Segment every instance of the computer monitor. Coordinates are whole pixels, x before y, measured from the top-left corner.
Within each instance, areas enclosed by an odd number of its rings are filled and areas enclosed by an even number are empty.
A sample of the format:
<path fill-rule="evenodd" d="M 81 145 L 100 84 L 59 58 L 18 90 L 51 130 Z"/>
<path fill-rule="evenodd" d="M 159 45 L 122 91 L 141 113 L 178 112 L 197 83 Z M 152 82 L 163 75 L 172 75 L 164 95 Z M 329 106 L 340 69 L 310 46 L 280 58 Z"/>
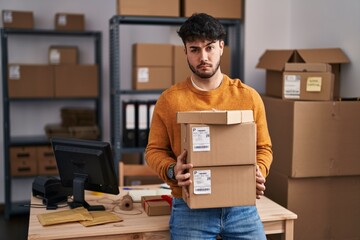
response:
<path fill-rule="evenodd" d="M 91 206 L 85 201 L 85 190 L 89 190 L 94 191 L 118 195 L 119 194 L 118 181 L 115 171 L 111 148 L 109 143 L 99 141 L 57 137 L 53 137 L 51 142 L 56 160 L 62 185 L 65 187 L 73 187 L 73 201 L 68 203 L 71 208 L 82 206 L 90 210 L 105 210 L 104 206 L 101 205 Z"/>

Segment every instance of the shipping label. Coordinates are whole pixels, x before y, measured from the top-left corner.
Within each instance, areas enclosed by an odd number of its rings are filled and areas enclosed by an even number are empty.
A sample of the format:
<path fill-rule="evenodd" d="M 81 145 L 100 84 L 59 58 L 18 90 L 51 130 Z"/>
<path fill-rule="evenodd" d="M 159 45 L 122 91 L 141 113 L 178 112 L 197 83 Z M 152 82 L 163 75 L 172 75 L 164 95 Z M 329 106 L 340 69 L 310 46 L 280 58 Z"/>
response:
<path fill-rule="evenodd" d="M 193 171 L 194 187 L 194 194 L 211 194 L 211 170 L 195 170 Z"/>
<path fill-rule="evenodd" d="M 284 80 L 284 97 L 290 99 L 299 99 L 300 97 L 300 90 L 301 76 L 299 75 L 285 75 Z"/>
<path fill-rule="evenodd" d="M 138 68 L 137 71 L 137 82 L 141 83 L 145 83 L 149 82 L 149 68 L 143 67 L 142 68 Z"/>
<path fill-rule="evenodd" d="M 192 150 L 195 152 L 210 151 L 210 127 L 192 127 Z"/>

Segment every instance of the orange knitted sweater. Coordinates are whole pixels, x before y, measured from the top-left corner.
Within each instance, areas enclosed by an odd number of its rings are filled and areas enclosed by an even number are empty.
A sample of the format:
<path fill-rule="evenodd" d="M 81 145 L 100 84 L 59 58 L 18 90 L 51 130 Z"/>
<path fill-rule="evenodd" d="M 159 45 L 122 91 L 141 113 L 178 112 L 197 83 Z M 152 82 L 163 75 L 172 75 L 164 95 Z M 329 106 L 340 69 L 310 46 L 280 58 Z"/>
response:
<path fill-rule="evenodd" d="M 180 140 L 180 125 L 176 121 L 176 113 L 180 111 L 207 110 L 215 109 L 220 110 L 253 110 L 254 118 L 257 128 L 257 163 L 264 177 L 268 175 L 272 159 L 271 140 L 268 131 L 264 106 L 260 95 L 252 88 L 243 83 L 238 79 L 230 79 L 228 76 L 224 75 L 223 81 L 217 89 L 209 91 L 202 91 L 195 88 L 192 84 L 190 78 L 169 88 L 163 92 L 157 101 L 152 118 L 148 142 L 146 149 L 146 160 L 149 166 L 157 172 L 162 179 L 170 185 L 173 197 L 182 197 L 182 192 L 180 187 L 175 182 L 168 179 L 166 173 L 169 165 L 176 162 L 176 157 L 182 152 Z"/>

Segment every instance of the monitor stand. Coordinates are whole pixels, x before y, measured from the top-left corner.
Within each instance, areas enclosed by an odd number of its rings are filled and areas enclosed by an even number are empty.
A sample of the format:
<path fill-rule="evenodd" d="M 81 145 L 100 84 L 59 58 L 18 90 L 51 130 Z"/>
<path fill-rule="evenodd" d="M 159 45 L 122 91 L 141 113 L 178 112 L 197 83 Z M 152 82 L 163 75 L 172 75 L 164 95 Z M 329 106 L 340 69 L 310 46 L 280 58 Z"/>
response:
<path fill-rule="evenodd" d="M 71 202 L 67 202 L 71 209 L 72 208 L 83 207 L 90 211 L 104 211 L 105 209 L 106 208 L 102 205 L 89 205 L 85 200 L 85 190 L 84 188 L 85 182 L 87 178 L 86 176 L 76 176 L 73 180 L 73 201 Z"/>

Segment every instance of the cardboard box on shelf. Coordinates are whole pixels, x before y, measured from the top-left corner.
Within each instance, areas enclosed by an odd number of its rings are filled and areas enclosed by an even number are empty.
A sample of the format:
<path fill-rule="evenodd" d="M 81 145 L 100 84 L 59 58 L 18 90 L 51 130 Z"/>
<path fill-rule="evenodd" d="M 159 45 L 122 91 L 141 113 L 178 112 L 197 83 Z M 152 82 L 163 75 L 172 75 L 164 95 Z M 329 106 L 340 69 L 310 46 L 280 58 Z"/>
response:
<path fill-rule="evenodd" d="M 3 27 L 5 28 L 26 29 L 33 29 L 34 27 L 34 21 L 33 12 L 29 11 L 22 11 L 6 10 L 2 10 L 2 17 Z"/>
<path fill-rule="evenodd" d="M 211 15 L 216 18 L 233 19 L 241 19 L 243 14 L 243 0 L 213 0 L 209 1 L 201 0 L 182 0 L 182 16 L 186 17 L 190 17 L 194 13 L 198 13 L 203 12 Z"/>
<path fill-rule="evenodd" d="M 187 189 L 189 194 L 187 198 L 183 189 L 183 199 L 191 209 L 239 206 L 250 205 L 255 205 L 256 195 L 255 170 L 255 165 L 239 165 L 235 166 L 224 166 L 202 167 L 195 167 L 190 170 L 192 183 Z"/>
<path fill-rule="evenodd" d="M 63 126 L 91 126 L 96 125 L 96 114 L 95 109 L 91 108 L 87 108 L 83 107 L 84 108 L 74 107 L 64 107 L 62 108 L 61 109 L 61 122 Z"/>
<path fill-rule="evenodd" d="M 85 29 L 85 16 L 84 14 L 66 13 L 56 13 L 55 16 L 55 30 L 62 31 L 84 31 Z"/>
<path fill-rule="evenodd" d="M 360 208 L 357 207 L 360 200 L 360 193 L 359 189 L 360 183 L 360 176 L 319 177 L 309 178 L 291 178 L 272 169 L 267 179 L 265 195 L 274 201 L 294 212 L 298 215 L 294 229 L 294 239 L 314 239 L 318 240 L 339 239 L 360 239 L 359 223 L 354 219 L 360 219 Z"/>
<path fill-rule="evenodd" d="M 54 65 L 55 87 L 55 97 L 98 97 L 98 65 L 71 65 Z"/>
<path fill-rule="evenodd" d="M 37 146 L 36 149 L 37 153 L 38 171 L 38 175 L 58 175 L 58 172 L 57 165 L 53 151 L 51 147 L 52 146 Z"/>
<path fill-rule="evenodd" d="M 360 152 L 357 150 L 360 145 L 360 139 L 355 136 L 360 136 L 360 101 L 294 101 L 284 100 L 267 96 L 263 96 L 263 100 L 266 108 L 268 127 L 272 140 L 274 159 L 271 168 L 282 173 L 295 178 L 304 177 L 332 176 L 351 175 L 360 175 Z"/>
<path fill-rule="evenodd" d="M 172 82 L 173 73 L 172 64 L 172 45 L 168 44 L 133 44 L 133 88 L 137 90 L 158 90 L 165 89 L 171 86 Z"/>
<path fill-rule="evenodd" d="M 9 97 L 18 98 L 46 98 L 54 96 L 54 87 L 53 70 L 50 65 L 36 65 L 14 64 L 8 64 L 8 81 Z"/>
<path fill-rule="evenodd" d="M 34 176 L 36 175 L 38 171 L 37 166 L 37 152 L 36 147 L 30 146 L 25 147 L 21 146 L 17 147 L 11 147 L 10 150 L 10 160 L 11 172 L 11 176 Z"/>
<path fill-rule="evenodd" d="M 305 100 L 333 100 L 334 86 L 334 75 L 331 71 L 331 67 L 329 64 L 321 63 L 285 63 L 285 70 L 283 74 L 282 95 L 282 99 Z"/>
<path fill-rule="evenodd" d="M 178 123 L 181 123 L 181 149 L 187 149 L 187 162 L 191 163 L 195 166 L 209 166 L 232 165 L 238 165 L 255 164 L 256 158 L 256 127 L 252 117 L 252 111 L 248 110 L 244 111 L 207 111 L 179 112 L 177 115 Z M 242 118 L 242 113 L 245 117 Z"/>
<path fill-rule="evenodd" d="M 64 64 L 78 64 L 78 48 L 75 46 L 50 46 L 49 49 L 49 64 L 55 64 L 53 65 Z"/>
<path fill-rule="evenodd" d="M 174 45 L 173 48 L 173 84 L 183 81 L 188 78 L 191 74 L 191 70 L 189 68 L 184 51 L 184 46 L 182 45 Z M 230 47 L 225 45 L 223 53 L 220 63 L 221 72 L 229 76 L 231 76 L 231 56 Z"/>
<path fill-rule="evenodd" d="M 124 16 L 146 16 L 179 17 L 180 15 L 180 0 L 117 0 L 117 14 Z"/>
<path fill-rule="evenodd" d="M 334 90 L 333 97 L 336 98 L 340 97 L 340 64 L 349 63 L 349 59 L 345 54 L 340 48 L 322 48 L 318 49 L 301 49 L 279 50 L 266 50 L 260 58 L 256 68 L 261 68 L 266 69 L 266 94 L 270 96 L 278 97 L 282 98 L 282 91 L 283 73 L 285 69 L 285 63 L 327 63 L 331 65 L 334 76 Z"/>
<path fill-rule="evenodd" d="M 155 196 L 143 196 L 141 197 L 141 201 L 144 211 L 148 214 L 146 215 L 151 216 L 170 215 L 171 211 L 171 196 L 165 195 L 159 195 Z"/>

